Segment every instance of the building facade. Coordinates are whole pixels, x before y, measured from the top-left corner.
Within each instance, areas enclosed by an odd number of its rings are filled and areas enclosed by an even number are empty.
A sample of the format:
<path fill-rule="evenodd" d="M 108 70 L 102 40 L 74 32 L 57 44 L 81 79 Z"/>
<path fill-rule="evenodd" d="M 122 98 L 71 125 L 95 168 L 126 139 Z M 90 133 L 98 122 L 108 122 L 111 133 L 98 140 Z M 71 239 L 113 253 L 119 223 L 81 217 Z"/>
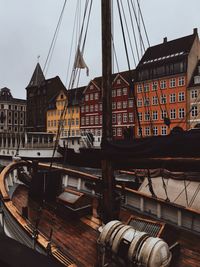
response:
<path fill-rule="evenodd" d="M 112 118 L 113 138 L 117 140 L 124 139 L 128 132 L 129 137 L 133 139 L 134 115 L 134 104 L 133 97 L 130 91 L 130 86 L 127 80 L 127 72 L 123 72 L 125 73 L 116 74 L 112 76 L 113 81 L 112 86 Z M 82 134 L 88 133 L 89 132 L 93 134 L 95 138 L 98 138 L 97 142 L 101 142 L 102 130 L 102 99 L 101 76 L 91 81 L 85 89 L 83 93 L 83 100 L 81 106 L 81 126 L 80 126 Z M 131 76 L 133 73 L 131 71 Z"/>
<path fill-rule="evenodd" d="M 188 88 L 188 111 L 187 115 L 188 121 L 188 129 L 199 127 L 200 127 L 200 61 L 198 61 L 196 68 L 194 72 Z"/>
<path fill-rule="evenodd" d="M 138 121 L 135 133 L 137 137 L 141 136 L 160 135 L 166 135 L 175 127 L 180 127 L 185 130 L 187 127 L 187 88 L 200 55 L 200 48 L 197 30 L 195 28 L 193 34 L 174 40 L 168 42 L 166 37 L 164 39 L 164 43 L 148 48 L 137 67 L 137 77 L 135 87 L 139 116 L 141 128 L 139 126 Z"/>
<path fill-rule="evenodd" d="M 46 118 L 47 110 L 50 99 L 52 99 L 55 94 L 60 92 L 61 90 L 65 90 L 65 88 L 59 77 L 57 76 L 53 78 L 49 79 L 45 79 L 45 78 L 38 62 L 35 69 L 30 82 L 28 86 L 26 87 L 27 93 L 27 131 L 32 132 L 46 132 L 47 128 L 46 127 L 46 123 L 47 119 Z"/>
<path fill-rule="evenodd" d="M 10 89 L 9 89 L 5 87 L 0 90 L 0 132 L 3 133 L 22 133 L 25 131 L 26 123 L 26 109 L 27 105 L 26 104 L 26 100 L 18 99 L 13 97 L 11 93 Z"/>
<path fill-rule="evenodd" d="M 82 92 L 84 88 L 77 88 L 79 89 L 66 90 L 62 90 L 53 97 L 49 102 L 47 113 L 47 132 L 57 133 L 58 127 L 61 120 L 61 116 L 64 110 L 66 110 L 64 114 L 65 114 L 62 121 L 61 134 L 61 138 L 72 138 L 76 137 L 79 138 L 80 136 L 80 103 L 82 95 Z"/>

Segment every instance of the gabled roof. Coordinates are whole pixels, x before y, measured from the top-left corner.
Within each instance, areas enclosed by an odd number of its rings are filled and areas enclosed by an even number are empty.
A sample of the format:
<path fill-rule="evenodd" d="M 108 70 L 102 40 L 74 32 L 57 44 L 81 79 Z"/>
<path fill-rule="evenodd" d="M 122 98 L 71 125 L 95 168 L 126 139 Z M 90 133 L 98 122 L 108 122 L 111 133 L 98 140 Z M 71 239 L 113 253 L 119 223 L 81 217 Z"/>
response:
<path fill-rule="evenodd" d="M 67 90 L 68 106 L 72 106 L 77 105 L 79 104 L 82 98 L 83 92 L 85 90 L 85 86 L 83 86 L 78 88 Z"/>
<path fill-rule="evenodd" d="M 27 87 L 40 86 L 41 84 L 45 79 L 43 72 L 39 63 L 37 63 L 37 64 L 34 71 L 31 79 Z"/>
<path fill-rule="evenodd" d="M 185 56 L 189 53 L 191 49 L 195 39 L 198 35 L 197 31 L 198 30 L 194 29 L 194 33 L 191 35 L 186 36 L 171 41 L 167 41 L 165 37 L 163 43 L 153 46 L 148 48 L 139 63 L 137 67 L 138 68 L 142 67 L 147 66 L 147 64 L 151 65 L 155 65 L 159 64 L 164 61 L 166 62 L 169 61 L 174 61 Z"/>
<path fill-rule="evenodd" d="M 136 75 L 136 70 L 131 70 L 129 71 L 124 71 L 117 73 L 112 74 L 111 80 L 112 82 L 113 83 L 117 76 L 120 75 L 121 75 L 124 80 L 129 83 L 130 78 L 133 81 L 135 79 Z M 101 90 L 102 86 L 102 76 L 98 77 L 97 77 L 93 79 L 93 81 Z"/>
<path fill-rule="evenodd" d="M 200 68 L 199 70 L 200 66 L 200 59 L 197 63 L 196 67 L 193 73 L 192 77 L 190 81 L 190 83 L 188 87 L 196 87 L 196 86 L 200 87 L 200 83 L 194 83 L 194 77 L 196 76 L 200 76 Z"/>

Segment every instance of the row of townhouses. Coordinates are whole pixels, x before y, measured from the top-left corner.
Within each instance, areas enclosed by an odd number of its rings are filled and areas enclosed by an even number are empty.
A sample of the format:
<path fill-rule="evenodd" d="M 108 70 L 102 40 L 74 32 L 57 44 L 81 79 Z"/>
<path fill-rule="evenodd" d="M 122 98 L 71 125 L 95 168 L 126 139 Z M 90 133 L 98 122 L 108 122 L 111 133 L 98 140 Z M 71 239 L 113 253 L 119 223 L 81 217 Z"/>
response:
<path fill-rule="evenodd" d="M 167 135 L 175 126 L 185 130 L 200 125 L 200 119 L 199 113 L 200 105 L 200 44 L 197 29 L 194 29 L 192 34 L 187 36 L 170 41 L 165 37 L 162 43 L 148 48 L 139 63 L 135 70 L 113 74 L 112 79 L 112 113 L 113 135 L 114 139 L 121 139 L 125 137 L 128 131 L 130 138 L 134 137 L 156 135 Z M 0 130 L 25 131 L 39 132 L 44 131 L 56 133 L 58 128 L 60 117 L 65 107 L 66 112 L 63 121 L 62 136 L 79 137 L 81 133 L 91 132 L 95 136 L 101 137 L 102 131 L 102 80 L 100 76 L 90 81 L 88 85 L 71 90 L 67 90 L 58 76 L 46 80 L 38 62 L 29 84 L 26 88 L 27 94 L 27 101 L 13 99 L 9 89 L 5 88 L 1 89 L 0 98 L 1 111 L 0 116 Z M 7 105 L 1 96 L 6 93 L 8 100 Z"/>

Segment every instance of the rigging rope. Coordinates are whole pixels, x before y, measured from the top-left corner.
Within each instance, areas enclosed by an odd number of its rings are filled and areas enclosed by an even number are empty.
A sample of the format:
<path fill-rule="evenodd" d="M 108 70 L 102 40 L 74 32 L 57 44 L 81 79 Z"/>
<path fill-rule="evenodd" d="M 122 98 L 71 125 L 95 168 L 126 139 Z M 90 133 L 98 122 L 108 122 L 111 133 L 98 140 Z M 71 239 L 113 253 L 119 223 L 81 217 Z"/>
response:
<path fill-rule="evenodd" d="M 122 33 L 124 44 L 126 56 L 128 66 L 129 76 L 129 80 L 130 88 L 133 94 L 133 98 L 135 109 L 136 115 L 138 122 L 139 127 L 141 130 L 140 118 L 139 120 L 139 115 L 137 107 L 136 97 L 134 88 L 133 84 L 133 80 L 131 76 L 131 72 L 130 63 L 128 55 L 128 51 L 126 41 L 125 34 L 123 26 L 122 16 L 121 14 L 119 0 L 117 0 L 117 3 L 119 15 L 120 21 L 122 32 Z M 142 132 L 141 135 L 142 137 Z"/>
<path fill-rule="evenodd" d="M 48 69 L 49 64 L 51 60 L 52 54 L 54 49 L 58 34 L 62 20 L 64 12 L 66 6 L 67 0 L 65 0 L 62 8 L 61 13 L 59 17 L 59 19 L 54 33 L 52 41 L 50 45 L 50 46 L 47 56 L 43 69 L 43 73 L 45 73 L 45 75 Z"/>

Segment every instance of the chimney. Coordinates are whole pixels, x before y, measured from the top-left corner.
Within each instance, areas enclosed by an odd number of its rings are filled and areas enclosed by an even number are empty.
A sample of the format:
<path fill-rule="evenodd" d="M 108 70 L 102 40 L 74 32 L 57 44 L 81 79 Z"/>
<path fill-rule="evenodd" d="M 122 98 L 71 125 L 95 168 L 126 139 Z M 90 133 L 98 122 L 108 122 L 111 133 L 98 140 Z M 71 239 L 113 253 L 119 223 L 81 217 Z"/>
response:
<path fill-rule="evenodd" d="M 198 34 L 198 29 L 197 28 L 193 28 L 193 34 L 196 35 Z"/>
<path fill-rule="evenodd" d="M 164 37 L 163 39 L 163 43 L 167 43 L 167 37 Z"/>

